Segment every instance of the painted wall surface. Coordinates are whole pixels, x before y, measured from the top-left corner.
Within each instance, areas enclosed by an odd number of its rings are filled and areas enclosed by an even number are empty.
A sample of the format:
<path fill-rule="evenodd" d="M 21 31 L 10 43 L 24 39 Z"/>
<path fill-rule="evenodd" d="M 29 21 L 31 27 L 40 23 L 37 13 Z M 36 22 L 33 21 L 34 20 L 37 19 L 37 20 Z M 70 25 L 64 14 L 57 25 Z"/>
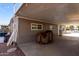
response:
<path fill-rule="evenodd" d="M 19 21 L 18 28 L 18 36 L 17 43 L 20 44 L 18 43 L 22 44 L 20 43 L 26 43 L 32 41 L 34 41 L 36 38 L 36 34 L 41 31 L 39 30 L 31 30 L 31 23 L 36 23 L 43 24 L 43 30 L 49 30 L 49 26 L 53 24 L 50 24 L 46 23 L 35 21 L 23 19 L 20 18 L 18 21 Z M 57 32 L 57 31 L 56 30 L 56 32 Z"/>

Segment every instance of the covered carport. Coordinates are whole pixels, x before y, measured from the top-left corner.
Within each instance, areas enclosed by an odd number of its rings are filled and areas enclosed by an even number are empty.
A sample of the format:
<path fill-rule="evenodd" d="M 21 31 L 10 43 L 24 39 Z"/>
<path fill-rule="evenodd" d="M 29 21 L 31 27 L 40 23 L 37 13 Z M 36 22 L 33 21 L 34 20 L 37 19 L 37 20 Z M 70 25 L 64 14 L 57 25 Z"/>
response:
<path fill-rule="evenodd" d="M 75 23 L 79 23 L 79 17 L 78 19 L 79 11 L 79 4 L 66 4 L 68 3 L 62 4 L 60 4 L 56 3 L 58 4 L 54 3 L 56 4 L 52 3 L 46 3 L 48 4 L 44 3 L 40 4 L 41 3 L 34 3 L 36 4 L 30 3 L 32 4 L 28 3 L 30 4 L 23 4 L 19 10 L 17 11 L 16 16 L 20 16 L 18 17 L 26 20 L 27 20 L 27 19 L 31 21 L 36 21 L 45 23 L 54 24 L 55 24 L 56 28 L 55 26 L 55 30 L 53 30 L 53 33 L 55 34 L 54 38 L 53 36 L 54 42 L 50 44 L 44 45 L 40 45 L 36 43 L 33 41 L 27 42 L 25 43 L 24 41 L 24 44 L 22 40 L 23 36 L 20 40 L 19 36 L 20 38 L 19 34 L 21 34 L 21 32 L 18 33 L 18 37 L 17 41 L 18 45 L 22 50 L 25 54 L 26 55 L 79 55 L 79 50 L 78 52 L 79 48 L 78 46 L 79 42 L 79 38 L 77 37 L 60 36 L 58 35 L 62 35 L 62 30 L 61 25 L 64 24 L 68 24 L 68 23 L 70 24 Z M 21 43 L 22 41 L 22 45 Z"/>

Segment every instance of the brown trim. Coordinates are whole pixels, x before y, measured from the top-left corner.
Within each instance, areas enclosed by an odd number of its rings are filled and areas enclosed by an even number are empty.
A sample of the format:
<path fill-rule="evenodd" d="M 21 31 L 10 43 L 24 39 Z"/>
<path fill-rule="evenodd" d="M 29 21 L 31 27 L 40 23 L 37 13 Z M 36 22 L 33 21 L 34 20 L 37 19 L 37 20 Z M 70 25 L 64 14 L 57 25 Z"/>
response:
<path fill-rule="evenodd" d="M 29 3 L 23 3 L 20 8 L 16 11 L 15 15 L 19 15 L 20 11 L 24 10 L 25 6 L 27 7 L 31 4 Z"/>
<path fill-rule="evenodd" d="M 20 16 L 16 16 L 19 18 L 30 20 L 35 21 L 37 21 L 49 24 L 53 25 L 57 25 L 56 24 L 52 24 L 51 22 L 46 21 L 42 21 L 38 19 L 33 19 L 26 17 Z"/>
<path fill-rule="evenodd" d="M 20 8 L 16 11 L 15 15 L 18 14 L 18 13 L 25 4 L 26 3 L 23 3 Z"/>

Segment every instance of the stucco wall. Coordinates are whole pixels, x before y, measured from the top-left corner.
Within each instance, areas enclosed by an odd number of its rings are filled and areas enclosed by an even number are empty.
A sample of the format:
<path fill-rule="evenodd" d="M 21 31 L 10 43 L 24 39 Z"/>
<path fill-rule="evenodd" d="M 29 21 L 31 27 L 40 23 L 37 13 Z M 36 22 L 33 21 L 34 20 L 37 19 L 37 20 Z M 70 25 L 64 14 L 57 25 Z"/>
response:
<path fill-rule="evenodd" d="M 32 41 L 34 41 L 36 38 L 36 34 L 40 31 L 38 30 L 34 30 L 36 31 L 31 30 L 31 23 L 36 23 L 43 24 L 43 30 L 48 30 L 49 29 L 49 25 L 53 25 L 51 24 L 46 23 L 35 21 L 23 19 L 20 18 L 19 20 L 19 24 L 18 27 L 19 25 L 18 30 L 18 37 L 17 41 L 18 39 L 17 43 L 20 44 L 18 43 L 22 44 L 20 43 L 26 43 Z"/>

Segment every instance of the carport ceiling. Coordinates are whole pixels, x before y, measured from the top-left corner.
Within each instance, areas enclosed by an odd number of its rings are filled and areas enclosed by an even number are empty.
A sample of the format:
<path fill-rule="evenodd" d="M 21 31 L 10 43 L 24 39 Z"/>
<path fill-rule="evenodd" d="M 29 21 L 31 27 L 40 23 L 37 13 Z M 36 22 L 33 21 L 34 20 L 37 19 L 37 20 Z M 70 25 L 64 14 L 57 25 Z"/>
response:
<path fill-rule="evenodd" d="M 16 14 L 20 16 L 27 17 L 33 19 L 41 20 L 42 21 L 43 20 L 55 23 L 60 23 L 73 22 L 78 22 L 79 21 L 78 17 L 79 13 L 79 4 L 70 4 L 64 3 L 66 4 L 62 3 L 64 4 L 54 3 L 33 3 L 29 4 L 23 4 L 23 7 L 19 9 L 19 10 Z M 76 18 L 74 18 L 75 15 Z M 76 16 L 77 14 L 77 18 Z"/>

